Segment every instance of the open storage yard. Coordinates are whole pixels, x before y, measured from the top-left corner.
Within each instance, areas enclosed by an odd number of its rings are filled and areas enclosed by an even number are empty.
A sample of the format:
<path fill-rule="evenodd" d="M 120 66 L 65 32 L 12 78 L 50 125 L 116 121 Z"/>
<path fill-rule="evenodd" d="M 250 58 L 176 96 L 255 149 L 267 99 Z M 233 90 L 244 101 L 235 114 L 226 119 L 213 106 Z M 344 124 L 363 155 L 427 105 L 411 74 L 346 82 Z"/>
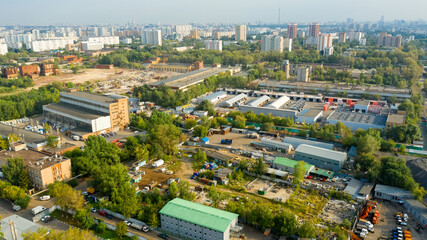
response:
<path fill-rule="evenodd" d="M 265 180 L 257 179 L 256 179 L 248 186 L 247 187 L 247 191 L 255 194 L 259 194 L 267 198 L 272 199 L 279 202 L 286 202 L 287 199 L 291 196 L 293 192 L 293 188 L 284 188 L 278 185 L 273 185 L 273 183 Z"/>
<path fill-rule="evenodd" d="M 380 214 L 378 224 L 374 225 L 375 231 L 374 233 L 368 233 L 366 240 L 376 240 L 381 237 L 390 238 L 392 229 L 400 227 L 404 230 L 409 230 L 411 233 L 413 239 L 422 240 L 427 239 L 427 229 L 421 229 L 420 232 L 416 231 L 420 223 L 402 206 L 397 203 L 379 200 L 377 206 L 374 210 L 378 210 Z M 395 215 L 397 212 L 404 213 L 408 214 L 407 226 L 397 225 Z"/>
<path fill-rule="evenodd" d="M 340 200 L 329 200 L 328 202 L 323 209 L 320 215 L 319 214 L 319 218 L 327 222 L 333 223 L 336 224 L 342 224 L 344 220 L 345 219 L 349 219 L 347 220 L 351 221 L 356 211 L 357 207 L 358 206 L 354 204 L 350 204 L 344 201 Z"/>

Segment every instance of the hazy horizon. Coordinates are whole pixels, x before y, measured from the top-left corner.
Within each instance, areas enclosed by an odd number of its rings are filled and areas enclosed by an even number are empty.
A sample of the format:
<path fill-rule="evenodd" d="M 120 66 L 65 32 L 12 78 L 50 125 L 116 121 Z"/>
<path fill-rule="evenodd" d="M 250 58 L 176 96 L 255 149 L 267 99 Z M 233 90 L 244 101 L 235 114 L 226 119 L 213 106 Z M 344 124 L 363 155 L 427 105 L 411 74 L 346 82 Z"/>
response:
<path fill-rule="evenodd" d="M 342 22 L 349 18 L 359 21 L 378 21 L 383 14 L 386 22 L 396 19 L 415 20 L 423 19 L 427 5 L 427 0 L 409 0 L 404 3 L 404 11 L 402 11 L 402 2 L 395 0 L 316 0 L 301 0 L 297 1 L 281 0 L 266 0 L 262 1 L 254 0 L 219 0 L 215 1 L 175 0 L 160 0 L 156 1 L 140 0 L 124 0 L 120 1 L 108 0 L 77 0 L 71 1 L 35 0 L 20 0 L 18 1 L 7 1 L 2 4 L 4 10 L 0 16 L 0 25 L 53 25 L 62 24 L 66 25 L 107 24 L 126 24 L 130 19 L 134 19 L 136 24 L 147 24 L 152 23 L 169 24 L 206 23 L 254 23 L 259 21 L 263 23 L 278 23 L 278 8 L 281 12 L 280 23 L 293 22 L 328 22 L 333 21 Z"/>

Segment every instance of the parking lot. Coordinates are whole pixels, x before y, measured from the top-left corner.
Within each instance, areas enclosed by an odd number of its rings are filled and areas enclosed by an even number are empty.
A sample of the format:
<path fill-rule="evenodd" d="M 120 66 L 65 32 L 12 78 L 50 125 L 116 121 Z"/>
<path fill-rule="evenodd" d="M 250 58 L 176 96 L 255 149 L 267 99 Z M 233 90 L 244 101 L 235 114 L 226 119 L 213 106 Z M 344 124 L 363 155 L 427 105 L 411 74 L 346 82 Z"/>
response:
<path fill-rule="evenodd" d="M 375 210 L 378 210 L 380 214 L 378 224 L 374 225 L 375 231 L 374 233 L 368 233 L 366 240 L 376 240 L 380 238 L 380 237 L 384 237 L 389 238 L 391 235 L 391 230 L 399 226 L 397 225 L 396 220 L 394 215 L 398 212 L 401 212 L 402 214 L 407 213 L 409 217 L 408 219 L 407 226 L 400 226 L 404 230 L 410 230 L 412 237 L 412 239 L 416 239 L 421 240 L 427 239 L 427 230 L 423 229 L 419 232 L 415 231 L 418 227 L 416 226 L 420 223 L 408 212 L 407 212 L 405 208 L 397 203 L 393 203 L 380 200 Z"/>

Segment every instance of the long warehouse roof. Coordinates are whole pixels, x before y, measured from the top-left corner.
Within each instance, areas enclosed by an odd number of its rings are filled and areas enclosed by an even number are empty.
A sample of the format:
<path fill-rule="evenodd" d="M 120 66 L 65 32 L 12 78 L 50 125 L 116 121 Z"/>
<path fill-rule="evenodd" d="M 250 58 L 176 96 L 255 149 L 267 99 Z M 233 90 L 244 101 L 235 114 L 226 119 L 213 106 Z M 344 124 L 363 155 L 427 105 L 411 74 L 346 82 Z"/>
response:
<path fill-rule="evenodd" d="M 238 216 L 238 214 L 233 213 L 196 203 L 179 198 L 176 198 L 170 201 L 160 210 L 160 214 L 163 214 L 172 217 L 201 226 L 221 232 L 225 232 L 229 226 Z"/>
<path fill-rule="evenodd" d="M 342 162 L 346 160 L 347 158 L 347 153 L 331 150 L 319 147 L 307 145 L 308 144 L 301 144 L 296 148 L 295 152 L 296 154 L 301 153 L 318 156 L 323 158 L 330 159 Z"/>
<path fill-rule="evenodd" d="M 243 93 L 240 94 L 235 96 L 223 102 L 226 104 L 230 105 L 230 106 L 244 98 L 248 96 L 247 95 Z"/>
<path fill-rule="evenodd" d="M 282 106 L 291 99 L 287 96 L 283 96 L 279 98 L 267 106 L 268 107 L 278 109 Z"/>
<path fill-rule="evenodd" d="M 257 107 L 266 101 L 267 101 L 271 98 L 270 97 L 265 95 L 263 96 L 262 96 L 254 100 L 248 104 L 250 106 Z"/>

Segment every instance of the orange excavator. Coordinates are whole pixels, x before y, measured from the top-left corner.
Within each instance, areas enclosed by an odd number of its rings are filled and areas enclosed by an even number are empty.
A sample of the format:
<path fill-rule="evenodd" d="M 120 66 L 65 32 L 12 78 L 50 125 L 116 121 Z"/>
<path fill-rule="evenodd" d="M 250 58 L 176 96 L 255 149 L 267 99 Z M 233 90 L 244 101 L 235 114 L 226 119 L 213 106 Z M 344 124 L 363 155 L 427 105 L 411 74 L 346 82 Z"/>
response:
<path fill-rule="evenodd" d="M 362 210 L 359 216 L 360 219 L 365 219 L 369 214 L 369 212 L 377 206 L 377 202 L 373 201 L 370 201 L 368 200 Z"/>
<path fill-rule="evenodd" d="M 350 234 L 351 238 L 349 239 L 354 240 L 363 240 L 362 238 L 356 235 L 356 234 L 349 230 L 343 227 L 341 227 L 342 230 Z"/>

